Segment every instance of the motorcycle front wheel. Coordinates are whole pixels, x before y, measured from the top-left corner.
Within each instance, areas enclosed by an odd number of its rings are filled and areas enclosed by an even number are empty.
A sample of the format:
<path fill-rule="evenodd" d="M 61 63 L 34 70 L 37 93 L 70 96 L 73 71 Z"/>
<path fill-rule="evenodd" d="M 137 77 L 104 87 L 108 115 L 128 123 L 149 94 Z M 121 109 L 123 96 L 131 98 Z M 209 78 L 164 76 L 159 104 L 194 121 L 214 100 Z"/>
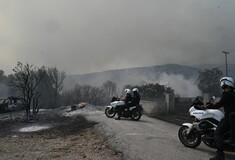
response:
<path fill-rule="evenodd" d="M 116 110 L 115 112 L 113 108 L 109 108 L 109 107 L 105 109 L 105 115 L 109 118 L 113 118 L 115 116 L 116 112 Z"/>
<path fill-rule="evenodd" d="M 182 144 L 186 146 L 187 147 L 191 148 L 195 148 L 200 145 L 201 141 L 201 136 L 196 133 L 195 131 L 192 131 L 189 133 L 188 134 L 189 128 L 188 126 L 181 126 L 178 132 L 178 136 Z"/>
<path fill-rule="evenodd" d="M 141 118 L 142 115 L 140 110 L 135 109 L 131 111 L 131 119 L 137 121 Z"/>

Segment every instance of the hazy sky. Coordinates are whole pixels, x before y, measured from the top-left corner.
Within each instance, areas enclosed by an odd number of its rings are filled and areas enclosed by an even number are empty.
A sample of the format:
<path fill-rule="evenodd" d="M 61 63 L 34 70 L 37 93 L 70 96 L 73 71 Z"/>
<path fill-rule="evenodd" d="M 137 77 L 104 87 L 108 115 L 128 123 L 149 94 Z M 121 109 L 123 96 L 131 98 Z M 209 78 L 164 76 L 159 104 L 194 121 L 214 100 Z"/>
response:
<path fill-rule="evenodd" d="M 0 0 L 0 69 L 4 70 L 6 74 L 12 73 L 11 71 L 16 65 L 18 61 L 31 64 L 40 67 L 44 65 L 50 67 L 56 67 L 61 70 L 63 70 L 68 74 L 76 74 L 131 67 L 158 65 L 170 63 L 179 63 L 187 65 L 191 65 L 209 63 L 217 63 L 223 65 L 225 62 L 224 55 L 221 51 L 226 50 L 230 51 L 228 62 L 235 65 L 235 0 Z"/>

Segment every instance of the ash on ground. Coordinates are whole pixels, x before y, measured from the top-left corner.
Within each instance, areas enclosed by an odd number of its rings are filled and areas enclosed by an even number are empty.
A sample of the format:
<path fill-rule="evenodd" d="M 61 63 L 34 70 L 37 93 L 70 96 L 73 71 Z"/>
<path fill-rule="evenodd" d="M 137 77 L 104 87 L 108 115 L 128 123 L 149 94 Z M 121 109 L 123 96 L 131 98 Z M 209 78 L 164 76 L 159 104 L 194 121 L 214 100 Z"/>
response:
<path fill-rule="evenodd" d="M 6 118 L 6 114 L 4 117 L 0 117 L 0 144 L 1 148 L 0 149 L 1 159 L 15 159 L 26 160 L 30 159 L 35 160 L 49 160 L 53 159 L 60 160 L 78 160 L 82 159 L 87 160 L 101 160 L 105 159 L 116 160 L 122 160 L 122 154 L 110 148 L 101 135 L 100 135 L 95 131 L 94 127 L 97 123 L 86 120 L 82 114 L 88 114 L 87 110 L 91 111 L 89 114 L 95 113 L 97 109 L 89 106 L 73 112 L 69 111 L 69 107 L 62 107 L 58 109 L 50 110 L 42 110 L 33 121 L 27 122 L 23 119 L 22 113 L 16 114 L 13 116 Z M 79 112 L 83 113 L 78 114 Z"/>

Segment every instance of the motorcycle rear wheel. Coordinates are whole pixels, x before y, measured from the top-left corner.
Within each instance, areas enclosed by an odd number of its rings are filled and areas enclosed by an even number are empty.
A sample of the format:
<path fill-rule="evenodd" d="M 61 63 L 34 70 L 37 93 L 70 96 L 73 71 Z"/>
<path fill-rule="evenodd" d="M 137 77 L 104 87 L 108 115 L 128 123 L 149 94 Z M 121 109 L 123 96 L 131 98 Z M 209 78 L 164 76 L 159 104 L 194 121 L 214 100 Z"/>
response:
<path fill-rule="evenodd" d="M 116 115 L 116 111 L 113 110 L 115 109 L 110 108 L 106 108 L 105 110 L 105 114 L 108 118 L 112 118 Z"/>
<path fill-rule="evenodd" d="M 134 109 L 131 111 L 131 119 L 137 121 L 141 118 L 142 115 L 140 110 Z"/>
<path fill-rule="evenodd" d="M 191 148 L 195 148 L 199 146 L 201 142 L 201 136 L 196 133 L 197 132 L 191 131 L 188 135 L 187 131 L 188 133 L 189 127 L 187 126 L 181 126 L 178 132 L 178 136 L 182 144 L 186 146 L 187 147 Z"/>

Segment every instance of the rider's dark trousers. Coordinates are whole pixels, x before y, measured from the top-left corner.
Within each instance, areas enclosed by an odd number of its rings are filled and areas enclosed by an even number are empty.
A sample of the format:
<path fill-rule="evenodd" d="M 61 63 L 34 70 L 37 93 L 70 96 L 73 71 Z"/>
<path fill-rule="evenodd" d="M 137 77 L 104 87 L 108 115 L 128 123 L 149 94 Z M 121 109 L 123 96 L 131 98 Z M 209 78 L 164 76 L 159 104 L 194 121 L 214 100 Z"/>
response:
<path fill-rule="evenodd" d="M 219 152 L 223 152 L 223 142 L 224 138 L 223 137 L 225 132 L 228 132 L 230 128 L 229 121 L 229 119 L 227 118 L 223 118 L 219 123 L 216 129 L 215 134 L 215 139 L 216 147 Z"/>
<path fill-rule="evenodd" d="M 118 118 L 120 118 L 122 113 L 123 107 L 124 106 L 118 106 L 117 111 Z"/>
<path fill-rule="evenodd" d="M 231 113 L 230 113 L 229 117 L 230 123 L 231 137 L 231 140 L 234 141 L 235 141 L 235 112 Z"/>
<path fill-rule="evenodd" d="M 118 117 L 120 118 L 122 114 L 122 112 L 126 109 L 130 110 L 128 109 L 131 107 L 131 103 L 128 103 L 123 106 L 119 106 L 118 110 L 117 114 L 118 112 Z"/>
<path fill-rule="evenodd" d="M 128 109 L 133 105 L 130 103 L 126 103 L 124 107 L 123 105 L 123 109 L 122 107 L 123 111 L 126 109 L 130 110 Z"/>

